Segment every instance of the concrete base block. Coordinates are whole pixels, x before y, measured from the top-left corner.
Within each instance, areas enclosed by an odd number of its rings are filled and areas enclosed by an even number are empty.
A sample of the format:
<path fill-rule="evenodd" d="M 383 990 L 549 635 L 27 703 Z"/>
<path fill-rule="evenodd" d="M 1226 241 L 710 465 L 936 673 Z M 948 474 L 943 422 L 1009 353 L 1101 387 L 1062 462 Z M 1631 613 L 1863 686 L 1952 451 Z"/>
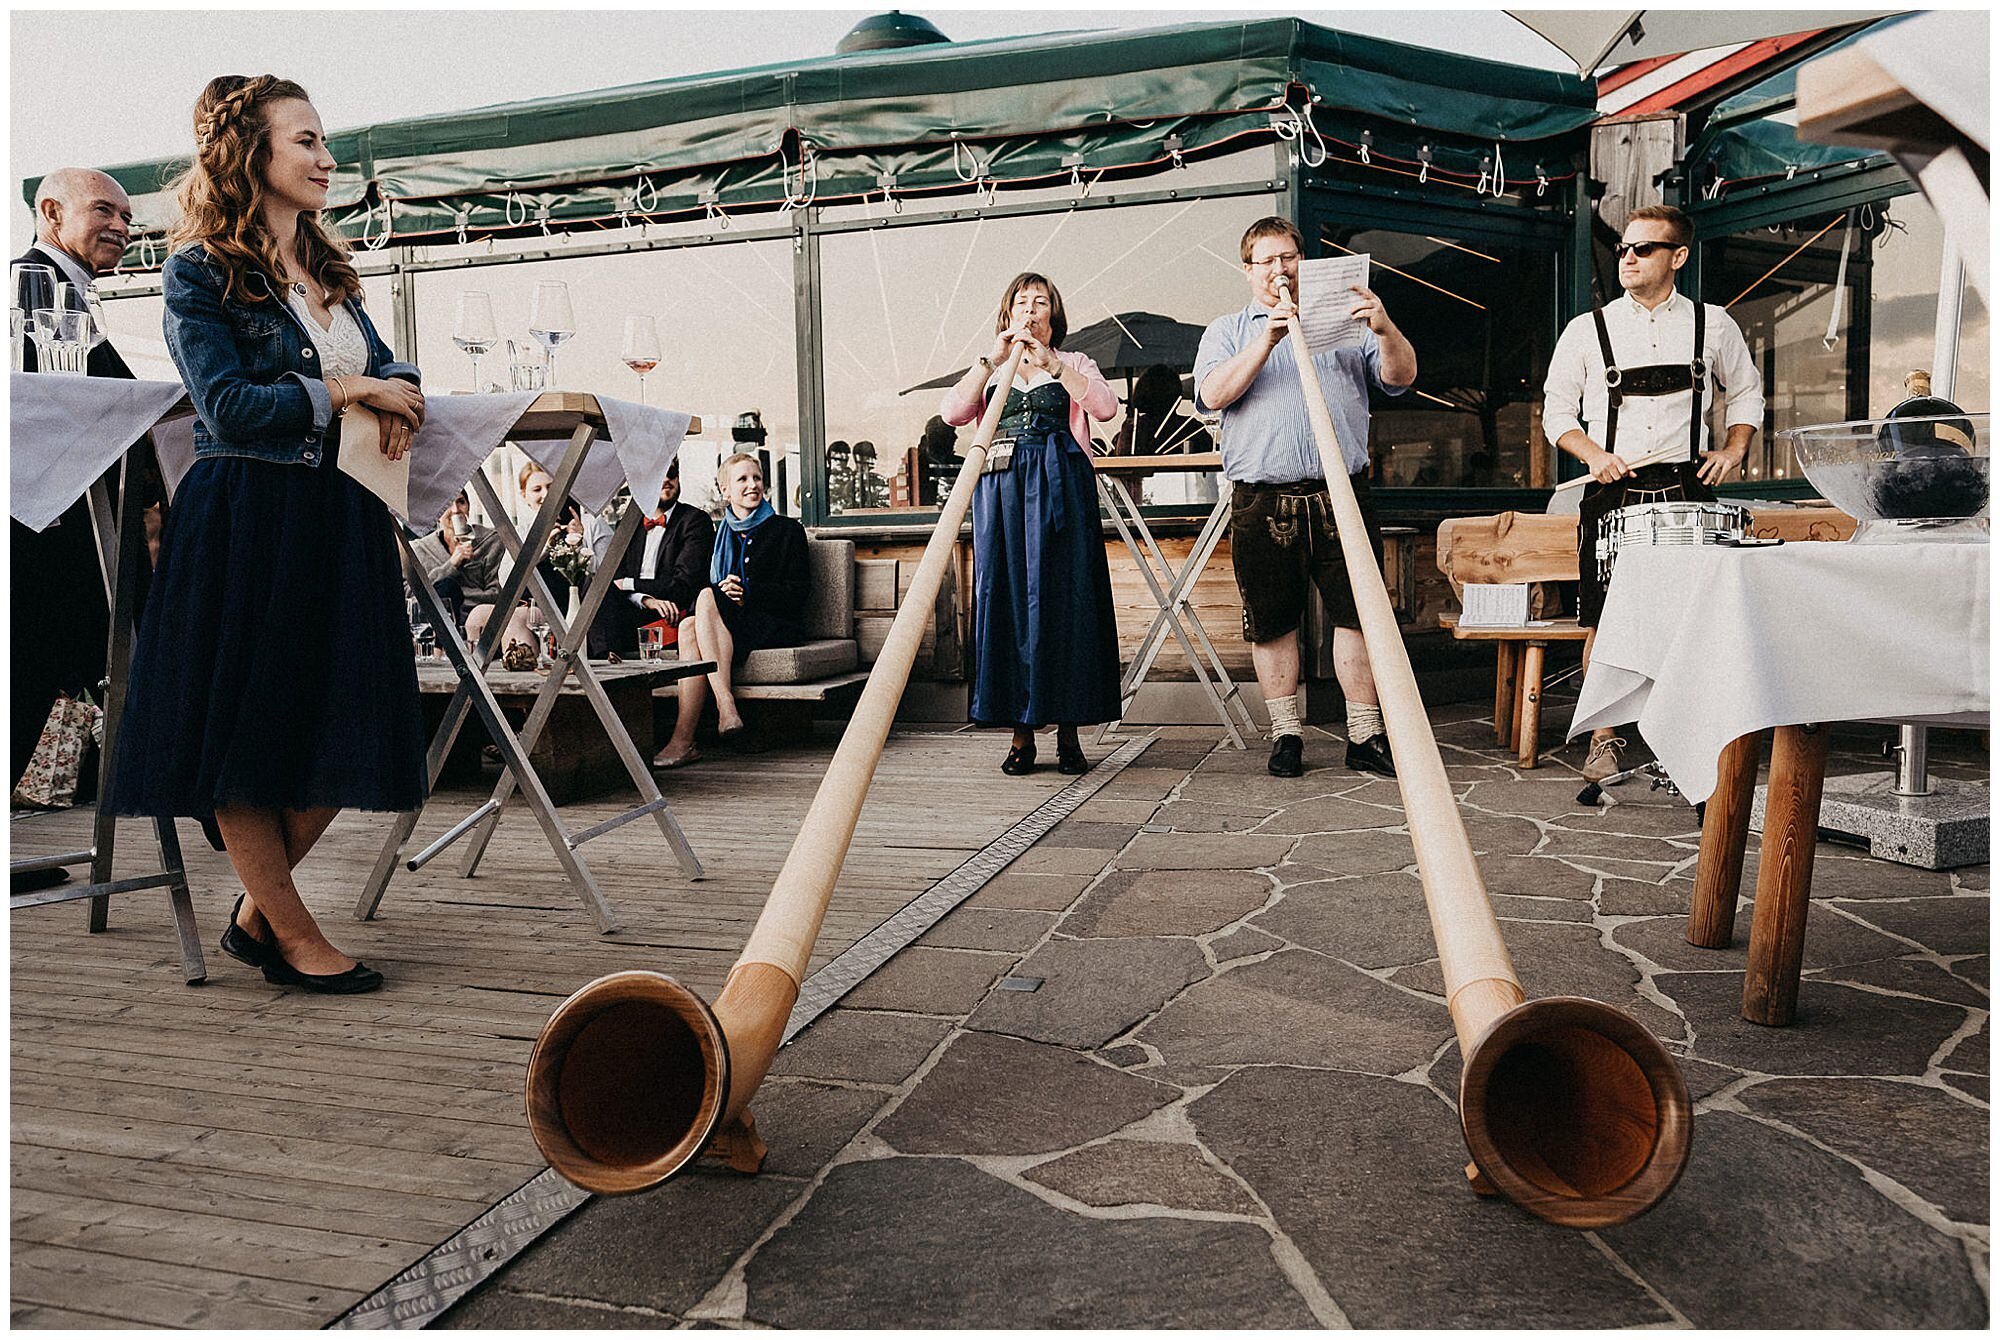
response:
<path fill-rule="evenodd" d="M 1825 782 L 1819 825 L 1822 831 L 1866 839 L 1872 856 L 1933 871 L 1987 862 L 1990 843 L 1990 798 L 1988 784 L 1932 778 L 1929 795 L 1914 797 L 1896 795 L 1892 773 L 1829 778 Z M 1767 788 L 1759 786 L 1754 796 L 1750 825 L 1753 831 L 1762 832 Z"/>

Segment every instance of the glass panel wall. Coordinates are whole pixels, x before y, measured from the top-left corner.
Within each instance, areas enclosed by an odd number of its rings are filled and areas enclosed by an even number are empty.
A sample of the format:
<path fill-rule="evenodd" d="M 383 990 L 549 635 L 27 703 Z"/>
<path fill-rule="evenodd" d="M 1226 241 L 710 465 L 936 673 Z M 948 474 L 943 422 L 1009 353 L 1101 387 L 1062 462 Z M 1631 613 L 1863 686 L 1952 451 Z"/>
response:
<path fill-rule="evenodd" d="M 703 433 L 687 438 L 681 453 L 684 500 L 712 510 L 720 502 L 713 478 L 718 461 L 740 446 L 765 455 L 775 506 L 796 517 L 802 489 L 790 244 L 774 241 L 543 260 L 414 274 L 418 359 L 431 395 L 469 391 L 473 386 L 473 360 L 452 342 L 460 295 L 474 289 L 490 295 L 500 346 L 480 359 L 479 378 L 488 388 L 509 383 L 509 341 L 524 349 L 534 344 L 527 331 L 536 283 L 559 279 L 568 289 L 578 334 L 556 352 L 556 387 L 640 400 L 639 377 L 622 359 L 626 317 L 651 314 L 658 328 L 661 361 L 645 378 L 644 401 L 693 413 L 703 420 Z M 517 502 L 516 472 L 527 457 L 511 447 L 488 464 L 496 489 L 511 509 Z M 753 413 L 760 424 L 737 427 L 738 420 Z"/>
<path fill-rule="evenodd" d="M 1907 395 L 1903 379 L 1913 370 L 1932 371 L 1943 233 L 1933 210 L 1916 194 L 1847 211 L 1829 211 L 1707 242 L 1703 260 L 1704 299 L 1727 308 L 1740 327 L 1765 379 L 1766 420 L 1747 461 L 1747 480 L 1784 480 L 1800 476 L 1789 449 L 1774 436 L 1779 429 L 1884 415 Z M 1965 291 L 1954 401 L 1973 411 L 1990 408 L 1989 323 L 1986 310 L 1970 286 Z M 1847 224 L 1855 224 L 1851 245 Z"/>
<path fill-rule="evenodd" d="M 1102 449 L 1210 450 L 1209 432 L 1193 420 L 1189 374 L 1205 323 L 1249 300 L 1236 254 L 1246 224 L 1279 208 L 1276 197 L 1256 195 L 1045 215 L 984 219 L 830 235 L 822 238 L 820 258 L 825 357 L 826 468 L 830 517 L 894 521 L 935 505 L 940 487 L 947 490 L 972 428 L 951 429 L 938 415 L 943 392 L 991 345 L 999 302 L 1009 280 L 1024 269 L 1047 274 L 1063 295 L 1070 330 L 1062 347 L 1093 354 L 1119 398 L 1117 417 L 1092 427 Z M 1213 499 L 1213 476 L 1163 475 L 1149 479 L 1143 502 L 1174 503 Z M 1128 431 L 1134 401 L 1146 409 Z M 1165 389 L 1157 405 L 1148 393 L 1154 383 Z"/>
<path fill-rule="evenodd" d="M 1541 432 L 1542 387 L 1556 330 L 1557 258 L 1554 248 L 1458 238 L 1440 230 L 1425 234 L 1335 225 L 1321 229 L 1319 255 L 1362 253 L 1372 256 L 1370 286 L 1417 352 L 1417 383 L 1401 396 L 1375 395 L 1371 422 L 1372 482 L 1376 487 L 1546 487 L 1552 483 L 1553 455 Z"/>

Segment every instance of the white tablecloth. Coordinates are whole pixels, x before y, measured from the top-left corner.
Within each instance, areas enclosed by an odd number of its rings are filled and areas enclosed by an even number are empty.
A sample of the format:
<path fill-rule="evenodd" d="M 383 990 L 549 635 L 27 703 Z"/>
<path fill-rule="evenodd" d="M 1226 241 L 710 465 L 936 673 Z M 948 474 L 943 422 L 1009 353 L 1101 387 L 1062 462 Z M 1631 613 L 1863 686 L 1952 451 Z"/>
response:
<path fill-rule="evenodd" d="M 133 442 L 155 426 L 185 394 L 180 383 L 13 372 L 10 383 L 10 515 L 38 533 L 87 492 L 89 485 L 120 459 Z M 184 432 L 193 421 L 189 411 L 178 418 Z"/>
<path fill-rule="evenodd" d="M 1646 741 L 1689 801 L 1705 801 L 1714 790 L 1720 751 L 1741 735 L 1778 725 L 1870 719 L 1924 720 L 1936 724 L 1986 725 L 1989 711 L 1990 546 L 1937 543 L 1865 544 L 1823 542 L 1744 550 L 1713 546 L 1631 548 L 1619 554 L 1569 736 L 1637 721 Z"/>
<path fill-rule="evenodd" d="M 426 401 L 426 418 L 411 447 L 410 520 L 427 529 L 538 396 L 532 391 L 432 397 Z M 635 497 L 649 502 L 656 497 L 692 418 L 689 414 L 598 396 L 598 402 L 606 421 L 610 450 L 594 445 L 580 473 L 572 494 L 592 512 L 608 503 L 622 483 L 629 482 Z M 190 426 L 185 433 L 155 437 L 170 493 L 194 462 Z M 534 455 L 553 471 L 567 443 L 537 443 Z"/>

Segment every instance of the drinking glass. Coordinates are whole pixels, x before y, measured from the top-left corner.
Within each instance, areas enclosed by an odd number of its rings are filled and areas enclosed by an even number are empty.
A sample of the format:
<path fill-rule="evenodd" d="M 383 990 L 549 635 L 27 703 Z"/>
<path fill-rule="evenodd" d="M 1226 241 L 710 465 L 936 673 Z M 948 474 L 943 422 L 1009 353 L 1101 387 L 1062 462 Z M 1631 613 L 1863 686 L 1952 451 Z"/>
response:
<path fill-rule="evenodd" d="M 42 310 L 56 308 L 56 276 L 52 266 L 27 263 L 14 263 L 9 267 L 12 286 L 12 305 L 22 313 L 23 338 L 34 338 L 39 356 L 43 337 L 34 314 Z M 16 357 L 16 368 L 25 367 L 25 354 L 20 352 Z"/>
<path fill-rule="evenodd" d="M 489 293 L 482 291 L 465 291 L 459 295 L 456 319 L 452 336 L 453 343 L 471 357 L 473 365 L 474 391 L 480 392 L 486 389 L 480 377 L 480 358 L 497 345 L 498 339 Z"/>
<path fill-rule="evenodd" d="M 626 317 L 621 359 L 639 376 L 639 392 L 642 405 L 646 403 L 645 388 L 645 376 L 658 365 L 661 357 L 655 317 L 635 314 Z"/>
<path fill-rule="evenodd" d="M 89 346 L 93 349 L 109 337 L 105 327 L 103 302 L 93 287 L 85 286 L 80 291 L 76 285 L 66 282 L 58 282 L 55 307 L 64 311 L 86 313 L 89 318 Z"/>
<path fill-rule="evenodd" d="M 556 349 L 576 336 L 577 330 L 567 283 L 557 280 L 545 280 L 536 282 L 532 300 L 529 333 L 548 352 L 548 385 L 555 386 Z"/>
<path fill-rule="evenodd" d="M 514 348 L 510 371 L 512 389 L 519 391 L 544 389 L 548 385 L 550 356 L 546 351 L 536 347 L 523 345 Z"/>
<path fill-rule="evenodd" d="M 10 307 L 10 341 L 11 371 L 16 372 L 24 371 L 27 321 L 26 313 L 19 306 Z"/>
<path fill-rule="evenodd" d="M 69 311 L 45 308 L 34 312 L 38 349 L 44 371 L 68 375 L 84 375 L 91 342 L 91 325 L 89 313 L 85 311 Z"/>
<path fill-rule="evenodd" d="M 531 602 L 530 609 L 529 628 L 535 639 L 538 666 L 548 666 L 554 663 L 549 646 L 549 631 L 550 625 L 546 616 L 537 605 Z"/>

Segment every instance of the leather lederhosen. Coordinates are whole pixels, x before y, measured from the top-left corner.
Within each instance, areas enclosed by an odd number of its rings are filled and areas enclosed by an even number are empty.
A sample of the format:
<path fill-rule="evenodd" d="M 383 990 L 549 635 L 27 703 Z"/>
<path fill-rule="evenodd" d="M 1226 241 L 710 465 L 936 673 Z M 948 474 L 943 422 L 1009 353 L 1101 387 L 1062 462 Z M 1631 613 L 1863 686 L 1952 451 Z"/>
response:
<path fill-rule="evenodd" d="M 1605 597 L 1605 583 L 1600 580 L 1596 548 L 1603 517 L 1623 506 L 1666 501 L 1714 501 L 1714 491 L 1698 478 L 1703 409 L 1705 304 L 1696 302 L 1693 357 L 1689 363 L 1651 365 L 1629 369 L 1618 368 L 1601 308 L 1592 314 L 1604 362 L 1608 404 L 1603 450 L 1615 451 L 1620 404 L 1626 396 L 1655 396 L 1691 391 L 1688 460 L 1641 466 L 1634 474 L 1608 484 L 1593 482 L 1586 486 L 1580 505 L 1577 543 L 1579 557 L 1578 620 L 1584 627 L 1596 626 Z"/>

